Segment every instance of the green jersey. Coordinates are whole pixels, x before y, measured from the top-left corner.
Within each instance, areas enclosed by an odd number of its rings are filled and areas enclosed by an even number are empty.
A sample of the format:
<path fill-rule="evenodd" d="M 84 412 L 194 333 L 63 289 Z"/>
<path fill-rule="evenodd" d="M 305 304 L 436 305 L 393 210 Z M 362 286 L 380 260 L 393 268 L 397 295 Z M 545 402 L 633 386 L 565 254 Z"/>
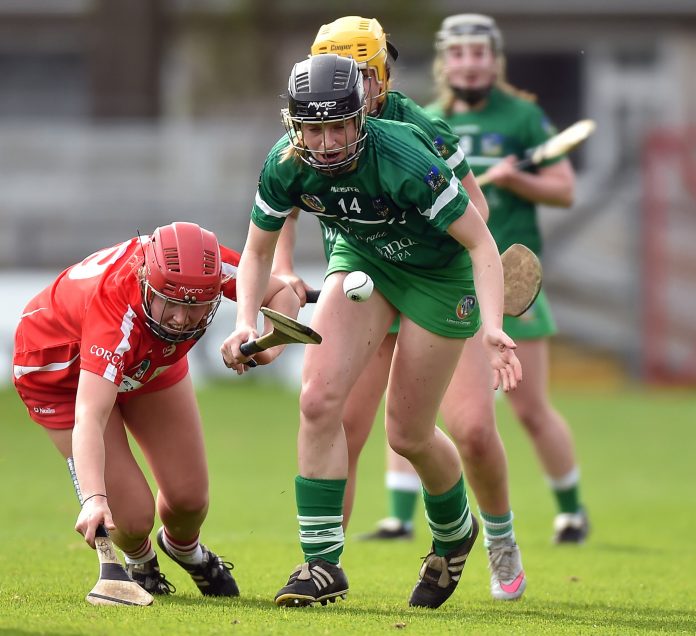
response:
<path fill-rule="evenodd" d="M 494 87 L 484 108 L 479 111 L 445 114 L 441 106 L 434 104 L 427 108 L 428 112 L 444 118 L 460 139 L 460 145 L 476 175 L 483 173 L 491 166 L 510 154 L 523 158 L 526 150 L 544 142 L 556 132 L 544 113 L 536 104 L 505 92 Z M 538 254 L 541 254 L 542 242 L 537 220 L 536 204 L 509 191 L 490 184 L 482 188 L 490 210 L 488 225 L 501 252 L 514 243 L 523 243 Z M 548 165 L 557 162 L 560 158 L 541 164 Z"/>
<path fill-rule="evenodd" d="M 468 252 L 446 232 L 448 226 L 465 212 L 469 199 L 459 180 L 436 152 L 430 139 L 416 127 L 409 124 L 368 118 L 365 125 L 367 134 L 366 143 L 353 171 L 333 177 L 315 170 L 292 155 L 287 155 L 289 140 L 285 136 L 272 148 L 264 164 L 252 213 L 252 222 L 260 228 L 269 231 L 278 231 L 293 208 L 299 208 L 319 218 L 327 229 L 340 235 L 355 250 L 392 263 L 404 269 L 441 268 L 451 264 L 470 271 L 471 263 Z"/>
<path fill-rule="evenodd" d="M 443 120 L 428 112 L 407 96 L 397 91 L 389 91 L 379 114 L 379 119 L 413 124 L 423 131 L 448 166 L 460 180 L 468 174 L 471 169 L 459 145 L 459 138 Z M 331 228 L 321 223 L 325 255 L 328 260 L 335 244 L 336 234 Z"/>
<path fill-rule="evenodd" d="M 470 168 L 464 153 L 460 147 L 458 137 L 444 120 L 428 112 L 407 96 L 397 91 L 389 91 L 379 114 L 379 119 L 409 123 L 413 124 L 423 131 L 433 144 L 436 149 L 456 176 L 461 180 L 469 173 Z"/>

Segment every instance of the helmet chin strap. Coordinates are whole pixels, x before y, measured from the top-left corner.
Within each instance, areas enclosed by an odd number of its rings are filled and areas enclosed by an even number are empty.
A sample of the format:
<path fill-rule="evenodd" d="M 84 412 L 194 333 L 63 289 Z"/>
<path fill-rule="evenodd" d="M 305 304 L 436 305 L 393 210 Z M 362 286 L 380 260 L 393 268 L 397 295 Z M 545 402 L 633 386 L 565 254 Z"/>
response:
<path fill-rule="evenodd" d="M 467 105 L 471 107 L 475 106 L 487 98 L 492 89 L 493 85 L 492 84 L 488 86 L 477 88 L 463 88 L 450 86 L 450 88 L 458 100 L 464 101 Z"/>

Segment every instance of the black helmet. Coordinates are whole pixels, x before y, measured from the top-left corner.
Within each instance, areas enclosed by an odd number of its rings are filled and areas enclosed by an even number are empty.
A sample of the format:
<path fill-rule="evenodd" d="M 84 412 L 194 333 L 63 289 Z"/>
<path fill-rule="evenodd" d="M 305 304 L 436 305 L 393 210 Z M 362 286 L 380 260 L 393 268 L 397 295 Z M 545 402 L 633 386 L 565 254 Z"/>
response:
<path fill-rule="evenodd" d="M 302 160 L 316 169 L 334 174 L 344 171 L 354 163 L 364 146 L 366 135 L 364 129 L 366 108 L 364 98 L 363 79 L 357 64 L 354 60 L 332 54 L 315 55 L 295 64 L 290 75 L 288 89 L 288 108 L 281 111 L 284 125 L 291 142 Z M 338 121 L 346 122 L 355 118 L 356 138 L 345 146 L 346 158 L 339 162 L 328 164 L 315 159 L 314 152 L 308 150 L 302 140 L 302 123 L 324 123 Z"/>

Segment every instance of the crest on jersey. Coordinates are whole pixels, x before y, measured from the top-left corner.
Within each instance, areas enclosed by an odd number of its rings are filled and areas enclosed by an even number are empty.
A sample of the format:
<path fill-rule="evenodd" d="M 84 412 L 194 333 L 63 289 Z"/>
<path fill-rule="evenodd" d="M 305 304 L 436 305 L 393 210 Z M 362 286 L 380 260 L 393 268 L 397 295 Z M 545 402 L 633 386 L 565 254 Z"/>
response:
<path fill-rule="evenodd" d="M 140 381 L 143 377 L 149 368 L 151 363 L 150 360 L 147 359 L 142 361 L 136 373 L 134 374 L 133 379 Z"/>
<path fill-rule="evenodd" d="M 472 295 L 463 296 L 457 305 L 456 310 L 456 314 L 458 319 L 463 320 L 470 316 L 474 310 L 476 306 L 476 297 Z"/>
<path fill-rule="evenodd" d="M 500 133 L 489 133 L 481 136 L 481 153 L 486 156 L 502 156 L 504 152 L 503 137 Z"/>
<path fill-rule="evenodd" d="M 425 183 L 435 192 L 437 192 L 447 185 L 447 181 L 440 171 L 436 166 L 432 165 L 429 170 L 427 174 L 424 178 Z"/>
<path fill-rule="evenodd" d="M 384 198 L 380 196 L 372 199 L 373 206 L 378 216 L 385 218 L 389 215 L 390 211 L 389 207 L 386 202 Z"/>
<path fill-rule="evenodd" d="M 301 199 L 304 204 L 309 208 L 317 212 L 324 212 L 326 209 L 322 202 L 317 196 L 305 193 L 301 195 Z"/>
<path fill-rule="evenodd" d="M 446 159 L 450 155 L 449 149 L 444 140 L 441 136 L 437 136 L 433 141 L 435 148 L 440 156 Z"/>

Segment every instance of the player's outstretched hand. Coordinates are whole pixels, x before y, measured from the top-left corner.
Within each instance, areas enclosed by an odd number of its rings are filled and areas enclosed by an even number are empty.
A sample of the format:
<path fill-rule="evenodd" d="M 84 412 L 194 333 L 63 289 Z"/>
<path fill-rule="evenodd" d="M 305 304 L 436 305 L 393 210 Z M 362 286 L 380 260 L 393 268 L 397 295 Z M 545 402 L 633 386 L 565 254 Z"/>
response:
<path fill-rule="evenodd" d="M 246 364 L 251 357 L 244 356 L 240 350 L 240 346 L 244 343 L 259 337 L 256 330 L 250 327 L 242 327 L 236 329 L 223 343 L 220 350 L 226 367 L 233 369 L 239 375 L 243 374 L 250 367 Z"/>
<path fill-rule="evenodd" d="M 491 366 L 494 372 L 494 390 L 501 386 L 505 392 L 514 390 L 522 379 L 522 370 L 521 365 L 514 351 L 516 345 L 512 339 L 500 329 L 490 329 L 484 331 L 483 342 L 487 352 Z"/>
<path fill-rule="evenodd" d="M 84 536 L 86 542 L 94 549 L 96 531 L 99 524 L 103 524 L 107 531 L 111 531 L 115 529 L 115 525 L 113 521 L 111 512 L 106 497 L 98 495 L 93 497 L 88 497 L 83 506 L 77 519 L 75 526 L 75 530 Z"/>

